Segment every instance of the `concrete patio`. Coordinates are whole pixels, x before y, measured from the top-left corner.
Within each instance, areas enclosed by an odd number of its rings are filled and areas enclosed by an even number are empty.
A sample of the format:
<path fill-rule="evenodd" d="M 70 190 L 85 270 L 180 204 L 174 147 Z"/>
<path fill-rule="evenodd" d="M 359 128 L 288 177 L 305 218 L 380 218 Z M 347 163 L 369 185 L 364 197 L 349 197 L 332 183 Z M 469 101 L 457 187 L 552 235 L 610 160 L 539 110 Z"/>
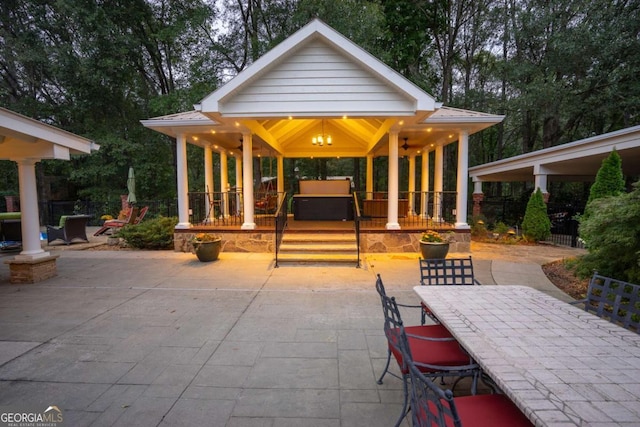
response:
<path fill-rule="evenodd" d="M 362 268 L 307 266 L 273 268 L 272 255 L 225 253 L 214 263 L 199 263 L 194 255 L 174 252 L 73 250 L 87 246 L 73 245 L 50 249 L 58 258 L 58 276 L 45 282 L 23 286 L 9 285 L 7 265 L 0 263 L 0 400 L 3 406 L 60 407 L 66 425 L 75 426 L 280 426 L 392 426 L 402 405 L 402 382 L 388 375 L 383 385 L 375 384 L 387 358 L 380 301 L 374 287 L 375 275 L 381 274 L 389 293 L 408 303 L 419 301 L 411 288 L 419 283 L 417 255 L 387 254 L 367 256 Z M 549 283 L 539 266 L 544 262 L 583 253 L 579 250 L 551 247 L 507 247 L 496 249 L 495 245 L 475 245 L 473 254 L 476 276 L 484 284 L 522 284 L 540 288 L 556 296 L 568 298 Z M 419 314 L 406 314 L 407 319 L 417 323 Z"/>

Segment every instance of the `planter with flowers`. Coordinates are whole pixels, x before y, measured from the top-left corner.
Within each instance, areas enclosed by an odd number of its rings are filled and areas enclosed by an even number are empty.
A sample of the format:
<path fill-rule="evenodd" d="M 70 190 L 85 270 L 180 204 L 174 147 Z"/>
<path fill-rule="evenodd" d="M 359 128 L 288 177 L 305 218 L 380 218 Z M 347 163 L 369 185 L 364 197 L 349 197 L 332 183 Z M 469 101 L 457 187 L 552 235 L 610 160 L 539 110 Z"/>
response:
<path fill-rule="evenodd" d="M 192 242 L 195 254 L 201 262 L 208 262 L 217 260 L 221 249 L 221 237 L 205 233 L 198 233 L 193 238 Z"/>
<path fill-rule="evenodd" d="M 420 241 L 420 246 L 422 258 L 427 259 L 443 259 L 447 256 L 451 239 L 450 234 L 444 235 L 433 230 L 428 230 L 422 234 Z"/>

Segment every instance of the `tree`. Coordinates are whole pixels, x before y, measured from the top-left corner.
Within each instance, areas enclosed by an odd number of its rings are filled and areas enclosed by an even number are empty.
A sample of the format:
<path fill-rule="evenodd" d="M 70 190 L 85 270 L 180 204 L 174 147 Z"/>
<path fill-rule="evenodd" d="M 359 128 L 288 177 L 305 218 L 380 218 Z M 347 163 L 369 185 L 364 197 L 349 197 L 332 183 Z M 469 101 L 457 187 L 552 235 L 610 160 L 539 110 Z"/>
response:
<path fill-rule="evenodd" d="M 602 164 L 597 173 L 595 181 L 590 190 L 587 206 L 594 200 L 609 196 L 616 196 L 622 194 L 625 190 L 625 183 L 622 168 L 622 162 L 621 158 L 615 149 L 614 149 L 609 156 L 602 161 Z"/>
<path fill-rule="evenodd" d="M 524 218 L 523 217 L 522 227 L 524 236 L 527 241 L 540 241 L 546 239 L 551 233 L 551 223 L 547 214 L 547 208 L 542 195 L 540 188 L 538 188 L 531 196 L 527 205 Z"/>

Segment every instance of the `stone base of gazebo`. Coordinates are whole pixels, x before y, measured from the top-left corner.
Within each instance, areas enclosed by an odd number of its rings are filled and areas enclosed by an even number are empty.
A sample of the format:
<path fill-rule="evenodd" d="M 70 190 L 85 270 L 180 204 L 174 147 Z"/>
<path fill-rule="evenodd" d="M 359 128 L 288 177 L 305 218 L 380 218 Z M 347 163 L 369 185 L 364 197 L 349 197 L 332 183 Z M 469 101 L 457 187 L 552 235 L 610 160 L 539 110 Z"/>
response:
<path fill-rule="evenodd" d="M 386 231 L 365 231 L 360 233 L 360 249 L 362 253 L 420 253 L 420 241 L 421 233 L 414 231 L 388 230 Z M 273 241 L 275 233 L 271 231 L 242 231 L 236 232 L 216 230 L 208 231 L 198 230 L 197 233 L 205 232 L 222 237 L 222 252 L 245 252 L 268 253 L 274 251 Z M 450 243 L 450 253 L 466 253 L 471 251 L 470 245 L 471 236 L 469 231 L 454 230 L 454 241 Z M 174 250 L 178 252 L 192 252 L 192 246 L 191 242 L 197 231 L 191 230 L 186 230 L 182 232 L 174 232 Z M 315 231 L 315 233 L 322 233 L 327 231 Z"/>
<path fill-rule="evenodd" d="M 59 255 L 55 255 L 32 259 L 17 259 L 5 260 L 4 263 L 9 265 L 10 271 L 10 283 L 15 284 L 31 284 L 46 280 L 57 275 L 57 270 L 56 261 Z"/>

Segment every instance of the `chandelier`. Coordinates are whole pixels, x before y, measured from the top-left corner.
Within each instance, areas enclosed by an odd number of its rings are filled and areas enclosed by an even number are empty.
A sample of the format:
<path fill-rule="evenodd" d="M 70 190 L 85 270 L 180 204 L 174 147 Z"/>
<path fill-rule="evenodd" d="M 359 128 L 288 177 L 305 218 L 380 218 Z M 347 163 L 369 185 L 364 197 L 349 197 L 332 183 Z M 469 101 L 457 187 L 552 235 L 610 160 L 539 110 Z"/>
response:
<path fill-rule="evenodd" d="M 322 132 L 312 137 L 312 145 L 316 145 L 323 146 L 325 143 L 329 146 L 333 145 L 332 144 L 332 136 L 329 134 L 325 134 L 324 129 L 324 120 L 322 120 Z"/>

